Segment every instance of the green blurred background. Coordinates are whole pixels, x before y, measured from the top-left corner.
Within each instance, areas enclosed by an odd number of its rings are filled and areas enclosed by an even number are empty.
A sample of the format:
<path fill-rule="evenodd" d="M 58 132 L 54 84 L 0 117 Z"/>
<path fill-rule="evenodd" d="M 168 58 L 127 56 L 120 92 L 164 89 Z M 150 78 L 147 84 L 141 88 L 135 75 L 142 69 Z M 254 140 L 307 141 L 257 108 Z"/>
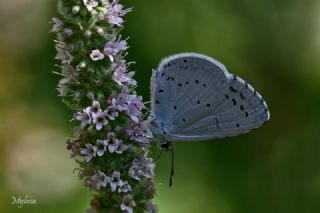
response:
<path fill-rule="evenodd" d="M 149 100 L 149 81 L 152 68 L 156 68 L 161 58 L 179 52 L 198 52 L 212 56 L 224 63 L 231 72 L 242 77 L 252 84 L 265 98 L 271 112 L 271 120 L 262 127 L 250 133 L 236 137 L 196 143 L 175 143 L 176 155 L 174 185 L 170 190 L 168 184 L 170 164 L 169 154 L 163 154 L 157 166 L 156 175 L 158 194 L 155 200 L 161 213 L 270 213 L 309 213 L 320 212 L 320 84 L 320 61 L 318 56 L 320 52 L 320 0 L 164 0 L 136 0 L 124 2 L 128 6 L 133 6 L 135 10 L 126 17 L 124 36 L 129 36 L 130 47 L 128 58 L 137 62 L 132 67 L 136 72 L 136 78 L 139 83 L 138 92 L 143 96 L 145 101 Z M 60 100 L 55 89 L 59 77 L 53 74 L 55 50 L 52 43 L 53 35 L 48 33 L 51 27 L 49 23 L 52 16 L 56 16 L 56 0 L 0 0 L 0 7 L 0 143 L 0 212 L 35 212 L 59 212 L 64 213 L 83 212 L 88 206 L 90 195 L 72 171 L 76 165 L 65 148 L 65 137 L 71 133 L 67 123 L 72 114 Z M 21 208 L 11 204 L 13 196 L 27 196 L 37 200 L 37 205 L 26 205 Z M 159 155 L 155 148 L 154 155 Z"/>

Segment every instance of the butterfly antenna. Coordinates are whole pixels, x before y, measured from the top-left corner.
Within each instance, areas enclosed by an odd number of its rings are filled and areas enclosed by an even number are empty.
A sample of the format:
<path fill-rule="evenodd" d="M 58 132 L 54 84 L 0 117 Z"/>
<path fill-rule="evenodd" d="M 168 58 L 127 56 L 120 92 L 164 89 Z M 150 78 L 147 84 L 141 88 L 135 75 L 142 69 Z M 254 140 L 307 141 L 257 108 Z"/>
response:
<path fill-rule="evenodd" d="M 169 188 L 173 187 L 172 186 L 172 181 L 174 174 L 174 151 L 172 143 L 170 141 L 170 149 L 169 149 L 171 152 L 171 166 L 170 175 L 169 184 Z"/>

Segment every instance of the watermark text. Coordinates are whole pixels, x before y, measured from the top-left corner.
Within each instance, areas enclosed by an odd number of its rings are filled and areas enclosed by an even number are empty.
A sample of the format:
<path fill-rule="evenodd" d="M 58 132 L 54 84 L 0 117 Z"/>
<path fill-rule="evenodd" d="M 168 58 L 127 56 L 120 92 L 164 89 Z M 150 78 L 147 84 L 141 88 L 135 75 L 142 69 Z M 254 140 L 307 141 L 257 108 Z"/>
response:
<path fill-rule="evenodd" d="M 31 198 L 27 195 L 23 196 L 25 197 L 21 196 L 11 196 L 12 201 L 12 205 L 14 205 L 18 207 L 18 208 L 22 208 L 25 205 L 36 205 L 37 203 L 36 199 Z"/>

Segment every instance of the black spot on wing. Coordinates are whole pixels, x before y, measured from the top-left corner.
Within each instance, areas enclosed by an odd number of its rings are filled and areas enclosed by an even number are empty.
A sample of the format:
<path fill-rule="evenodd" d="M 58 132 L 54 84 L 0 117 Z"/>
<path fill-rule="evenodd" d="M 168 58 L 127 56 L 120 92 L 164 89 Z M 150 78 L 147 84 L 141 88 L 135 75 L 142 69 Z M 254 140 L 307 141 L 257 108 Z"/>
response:
<path fill-rule="evenodd" d="M 170 76 L 167 78 L 167 81 L 171 80 L 174 81 L 174 77 Z"/>
<path fill-rule="evenodd" d="M 237 103 L 235 99 L 232 99 L 233 104 L 235 107 Z"/>
<path fill-rule="evenodd" d="M 229 88 L 231 92 L 235 93 L 239 91 L 238 90 L 231 86 Z"/>

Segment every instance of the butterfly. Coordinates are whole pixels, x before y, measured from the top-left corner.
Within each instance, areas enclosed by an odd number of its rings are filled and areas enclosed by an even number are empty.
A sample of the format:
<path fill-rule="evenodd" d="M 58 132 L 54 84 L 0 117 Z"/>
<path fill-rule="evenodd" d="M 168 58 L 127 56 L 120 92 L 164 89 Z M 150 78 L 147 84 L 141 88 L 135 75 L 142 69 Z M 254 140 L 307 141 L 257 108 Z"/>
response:
<path fill-rule="evenodd" d="M 260 126 L 270 119 L 270 114 L 266 103 L 258 92 L 249 84 L 241 78 L 235 75 L 229 73 L 224 65 L 218 61 L 205 55 L 194 53 L 180 53 L 164 59 L 153 73 L 151 79 L 151 102 L 150 127 L 151 131 L 156 138 L 163 142 L 178 141 L 199 141 L 238 135 L 247 132 Z"/>
<path fill-rule="evenodd" d="M 194 53 L 180 53 L 164 59 L 153 73 L 151 79 L 151 112 L 149 117 L 150 129 L 154 137 L 159 140 L 161 147 L 166 150 L 170 150 L 172 155 L 170 181 L 169 186 L 172 186 L 173 166 L 173 149 L 171 141 L 200 141 L 239 135 L 247 132 L 253 129 L 257 128 L 270 119 L 270 114 L 266 103 L 260 94 L 249 84 L 241 78 L 235 75 L 229 73 L 224 65 L 218 61 L 205 55 Z"/>
<path fill-rule="evenodd" d="M 205 55 L 194 53 L 182 53 L 165 58 L 154 72 L 151 78 L 151 101 L 150 128 L 155 138 L 159 139 L 162 143 L 173 141 L 199 141 L 238 135 L 247 132 L 260 126 L 270 119 L 270 114 L 266 103 L 260 94 L 249 84 L 241 78 L 235 75 L 229 73 L 224 65 L 218 61 Z"/>

